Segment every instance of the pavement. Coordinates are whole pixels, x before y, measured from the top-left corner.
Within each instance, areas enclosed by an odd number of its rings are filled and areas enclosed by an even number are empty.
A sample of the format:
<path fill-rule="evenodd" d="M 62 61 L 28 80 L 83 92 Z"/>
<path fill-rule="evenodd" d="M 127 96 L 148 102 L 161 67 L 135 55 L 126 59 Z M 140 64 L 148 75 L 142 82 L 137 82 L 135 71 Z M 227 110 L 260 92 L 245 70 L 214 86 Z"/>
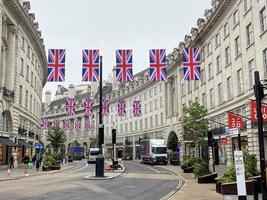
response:
<path fill-rule="evenodd" d="M 34 165 L 32 168 L 25 170 L 25 167 L 23 166 L 19 166 L 15 168 L 11 169 L 9 174 L 8 171 L 7 167 L 4 167 L 0 168 L 0 181 L 6 181 L 19 179 L 33 176 L 37 176 L 49 174 L 53 174 L 67 170 L 71 169 L 77 166 L 77 163 L 73 162 L 71 163 L 69 163 L 61 165 L 61 169 L 59 170 L 46 171 L 42 171 L 42 167 L 40 167 L 38 173 Z"/>

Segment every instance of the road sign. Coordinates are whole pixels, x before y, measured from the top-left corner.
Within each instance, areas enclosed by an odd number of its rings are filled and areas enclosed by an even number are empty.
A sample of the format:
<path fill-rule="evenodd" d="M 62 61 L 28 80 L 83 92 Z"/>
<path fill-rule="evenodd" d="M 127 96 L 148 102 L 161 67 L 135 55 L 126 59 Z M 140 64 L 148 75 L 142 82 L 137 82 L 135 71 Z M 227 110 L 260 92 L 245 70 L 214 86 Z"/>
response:
<path fill-rule="evenodd" d="M 234 135 L 238 135 L 239 134 L 239 130 L 241 129 L 237 128 L 232 128 L 230 129 L 226 129 L 225 132 L 225 136 L 230 137 Z"/>
<path fill-rule="evenodd" d="M 246 196 L 246 189 L 245 178 L 245 174 L 243 158 L 243 152 L 241 151 L 234 151 L 235 166 L 236 172 L 237 188 L 238 192 L 238 196 Z"/>
<path fill-rule="evenodd" d="M 37 143 L 34 145 L 36 149 L 42 149 L 43 148 L 43 144 Z"/>

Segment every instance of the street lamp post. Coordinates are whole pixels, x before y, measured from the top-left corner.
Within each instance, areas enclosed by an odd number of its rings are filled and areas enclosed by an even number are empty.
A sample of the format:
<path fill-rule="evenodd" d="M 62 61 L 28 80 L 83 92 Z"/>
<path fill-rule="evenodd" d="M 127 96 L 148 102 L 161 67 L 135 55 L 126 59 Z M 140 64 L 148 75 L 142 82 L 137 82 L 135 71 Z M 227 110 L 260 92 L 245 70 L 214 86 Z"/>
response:
<path fill-rule="evenodd" d="M 98 126 L 99 133 L 98 138 L 99 150 L 99 154 L 96 159 L 96 163 L 95 176 L 98 177 L 104 177 L 104 158 L 102 154 L 103 154 L 102 145 L 104 142 L 104 127 L 102 117 L 102 56 L 100 56 L 100 67 L 99 71 L 100 75 L 99 86 L 99 128 Z"/>

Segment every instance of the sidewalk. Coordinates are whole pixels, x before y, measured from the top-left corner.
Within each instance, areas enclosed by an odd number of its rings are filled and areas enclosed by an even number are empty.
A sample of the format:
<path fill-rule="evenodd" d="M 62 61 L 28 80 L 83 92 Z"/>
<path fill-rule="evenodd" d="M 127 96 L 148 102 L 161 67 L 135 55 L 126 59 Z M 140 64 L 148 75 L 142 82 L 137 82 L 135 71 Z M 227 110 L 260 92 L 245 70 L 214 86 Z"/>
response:
<path fill-rule="evenodd" d="M 199 184 L 197 183 L 197 179 L 194 178 L 194 174 L 191 173 L 187 174 L 183 173 L 183 172 L 180 167 L 181 166 L 175 166 L 170 165 L 166 166 L 159 166 L 165 169 L 169 170 L 173 172 L 184 179 L 186 181 L 185 182 L 181 189 L 168 199 L 171 200 L 178 200 L 176 199 L 183 200 L 187 200 L 191 199 L 200 200 L 223 200 L 223 195 L 217 193 L 215 188 L 215 184 Z"/>
<path fill-rule="evenodd" d="M 59 170 L 55 170 L 44 172 L 46 171 L 42 171 L 42 167 L 40 167 L 38 173 L 34 165 L 32 168 L 33 169 L 27 169 L 27 174 L 24 167 L 25 166 L 19 166 L 13 169 L 11 169 L 10 174 L 9 176 L 7 168 L 0 168 L 0 181 L 4 181 L 11 180 L 19 179 L 32 176 L 36 176 L 48 174 L 51 174 L 59 172 L 75 167 L 77 165 L 74 163 L 69 163 L 67 164 L 61 165 L 61 169 Z"/>

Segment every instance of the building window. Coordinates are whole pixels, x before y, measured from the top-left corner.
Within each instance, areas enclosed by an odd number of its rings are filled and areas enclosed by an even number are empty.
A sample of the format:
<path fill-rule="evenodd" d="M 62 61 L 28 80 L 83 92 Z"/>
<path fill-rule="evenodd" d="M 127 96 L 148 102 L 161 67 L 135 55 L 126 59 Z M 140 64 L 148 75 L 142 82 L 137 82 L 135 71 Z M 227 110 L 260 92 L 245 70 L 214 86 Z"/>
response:
<path fill-rule="evenodd" d="M 26 90 L 25 103 L 25 108 L 28 109 L 28 90 Z"/>
<path fill-rule="evenodd" d="M 195 103 L 199 103 L 199 97 L 195 97 Z"/>
<path fill-rule="evenodd" d="M 254 59 L 253 59 L 248 62 L 249 72 L 249 86 L 250 88 L 253 87 L 254 83 L 254 76 L 255 68 Z"/>
<path fill-rule="evenodd" d="M 203 49 L 201 52 L 201 61 L 204 61 L 205 59 L 205 53 Z"/>
<path fill-rule="evenodd" d="M 30 95 L 30 109 L 29 109 L 31 113 L 32 111 L 32 95 Z"/>
<path fill-rule="evenodd" d="M 22 35 L 21 47 L 24 51 L 25 49 L 25 39 Z"/>
<path fill-rule="evenodd" d="M 140 130 L 144 129 L 143 128 L 142 119 L 140 119 Z"/>
<path fill-rule="evenodd" d="M 211 43 L 210 41 L 207 45 L 207 55 L 210 55 L 212 51 Z"/>
<path fill-rule="evenodd" d="M 152 110 L 152 100 L 150 103 L 150 113 Z"/>
<path fill-rule="evenodd" d="M 189 107 L 193 106 L 192 105 L 192 101 L 190 99 L 189 103 Z"/>
<path fill-rule="evenodd" d="M 27 51 L 27 57 L 30 58 L 30 46 L 28 44 Z"/>
<path fill-rule="evenodd" d="M 206 93 L 202 93 L 202 104 L 206 109 L 207 107 L 207 102 L 206 97 Z"/>
<path fill-rule="evenodd" d="M 251 0 L 244 0 L 244 11 L 247 12 L 251 7 Z"/>
<path fill-rule="evenodd" d="M 222 83 L 219 83 L 218 86 L 218 101 L 220 105 L 223 101 L 223 92 Z"/>
<path fill-rule="evenodd" d="M 147 117 L 146 119 L 145 117 L 145 129 L 149 128 L 148 127 Z"/>
<path fill-rule="evenodd" d="M 224 37 L 227 37 L 229 34 L 229 26 L 227 22 L 224 26 Z"/>
<path fill-rule="evenodd" d="M 231 99 L 233 96 L 232 79 L 232 78 L 233 77 L 229 76 L 226 81 L 227 85 L 227 95 L 228 99 Z"/>
<path fill-rule="evenodd" d="M 130 131 L 133 131 L 133 126 L 131 121 L 130 124 Z"/>
<path fill-rule="evenodd" d="M 145 91 L 144 96 L 144 100 L 147 100 L 147 93 Z"/>
<path fill-rule="evenodd" d="M 154 95 L 158 94 L 157 93 L 157 87 L 154 87 Z"/>
<path fill-rule="evenodd" d="M 201 71 L 201 76 L 202 76 L 201 80 L 201 84 L 204 84 L 206 81 L 206 77 L 205 70 L 203 68 Z"/>
<path fill-rule="evenodd" d="M 160 125 L 158 123 L 158 115 L 156 113 L 155 118 L 155 126 L 156 126 Z"/>
<path fill-rule="evenodd" d="M 128 130 L 128 126 L 126 122 L 125 127 L 125 131 L 127 134 Z"/>
<path fill-rule="evenodd" d="M 265 6 L 260 12 L 260 18 L 261 30 L 262 32 L 266 30 L 267 26 L 267 22 L 266 11 Z"/>
<path fill-rule="evenodd" d="M 164 84 L 160 84 L 160 92 L 162 92 L 162 85 Z"/>
<path fill-rule="evenodd" d="M 239 94 L 243 92 L 243 80 L 242 71 L 240 68 L 237 72 L 237 85 L 238 89 L 237 87 L 238 91 L 237 89 L 238 93 Z"/>
<path fill-rule="evenodd" d="M 147 104 L 145 104 L 145 113 L 147 113 Z"/>
<path fill-rule="evenodd" d="M 267 47 L 263 52 L 263 64 L 265 68 L 266 72 L 267 70 Z"/>
<path fill-rule="evenodd" d="M 161 118 L 161 125 L 163 125 L 163 113 L 160 114 Z"/>
<path fill-rule="evenodd" d="M 157 110 L 158 109 L 157 100 L 156 98 L 155 100 L 155 110 Z"/>
<path fill-rule="evenodd" d="M 236 57 L 239 56 L 240 52 L 241 52 L 240 47 L 240 40 L 239 35 L 237 38 L 236 36 L 235 43 L 235 55 Z"/>
<path fill-rule="evenodd" d="M 220 33 L 217 33 L 215 37 L 215 43 L 216 47 L 220 45 Z"/>
<path fill-rule="evenodd" d="M 246 28 L 247 42 L 247 46 L 251 45 L 254 41 L 253 38 L 253 32 L 251 22 Z"/>
<path fill-rule="evenodd" d="M 192 91 L 191 82 L 192 81 L 187 81 L 188 89 L 188 93 L 190 93 Z"/>
<path fill-rule="evenodd" d="M 160 97 L 160 107 L 163 107 L 163 97 Z"/>
<path fill-rule="evenodd" d="M 29 66 L 27 65 L 26 78 L 27 81 L 29 81 Z"/>
<path fill-rule="evenodd" d="M 221 61 L 220 56 L 217 56 L 216 61 L 217 73 L 221 72 L 222 70 L 221 65 Z"/>
<path fill-rule="evenodd" d="M 181 86 L 182 95 L 185 95 L 185 85 L 183 83 Z"/>
<path fill-rule="evenodd" d="M 228 46 L 225 50 L 225 64 L 226 66 L 230 64 L 230 49 Z"/>
<path fill-rule="evenodd" d="M 150 127 L 153 127 L 153 119 L 151 115 L 150 120 Z"/>
<path fill-rule="evenodd" d="M 212 87 L 210 90 L 210 107 L 213 108 L 214 106 L 214 91 Z"/>
<path fill-rule="evenodd" d="M 198 80 L 194 80 L 194 90 L 198 89 L 199 85 L 197 84 L 199 84 Z"/>
<path fill-rule="evenodd" d="M 23 91 L 23 86 L 20 85 L 20 89 L 19 98 L 19 106 L 22 107 L 22 103 Z"/>
<path fill-rule="evenodd" d="M 31 72 L 31 86 L 33 86 L 33 72 Z"/>
<path fill-rule="evenodd" d="M 239 21 L 238 10 L 236 10 L 233 14 L 233 23 L 235 27 L 237 25 Z"/>
<path fill-rule="evenodd" d="M 24 73 L 24 61 L 22 57 L 21 60 L 21 64 L 20 73 L 23 77 Z"/>
<path fill-rule="evenodd" d="M 208 66 L 208 74 L 210 80 L 213 76 L 213 71 L 212 64 L 211 62 Z"/>
<path fill-rule="evenodd" d="M 139 130 L 138 129 L 138 123 L 136 119 L 135 124 L 135 131 Z"/>

